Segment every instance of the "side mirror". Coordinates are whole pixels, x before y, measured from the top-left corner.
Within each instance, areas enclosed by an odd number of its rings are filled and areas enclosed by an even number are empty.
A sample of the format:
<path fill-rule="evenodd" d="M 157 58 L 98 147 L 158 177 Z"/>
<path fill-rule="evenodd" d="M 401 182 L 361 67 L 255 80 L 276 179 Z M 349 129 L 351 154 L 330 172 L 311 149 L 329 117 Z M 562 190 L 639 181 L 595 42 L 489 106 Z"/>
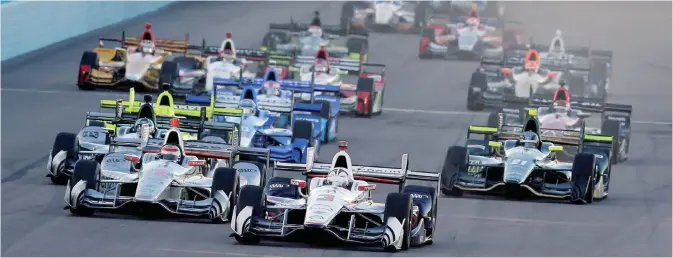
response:
<path fill-rule="evenodd" d="M 292 179 L 290 183 L 292 185 L 294 185 L 300 188 L 306 188 L 307 184 L 306 181 L 297 179 Z"/>
<path fill-rule="evenodd" d="M 500 148 L 502 147 L 502 143 L 501 142 L 493 141 L 489 141 L 488 145 L 493 148 Z"/>
<path fill-rule="evenodd" d="M 124 159 L 133 163 L 139 163 L 140 161 L 140 157 L 136 155 L 132 154 L 124 154 Z"/>
<path fill-rule="evenodd" d="M 358 185 L 357 190 L 360 191 L 367 191 L 374 190 L 376 189 L 376 185 L 374 184 L 369 184 L 367 185 Z"/>
<path fill-rule="evenodd" d="M 563 149 L 563 146 L 550 146 L 549 148 L 549 152 L 550 151 L 554 152 L 563 151 L 564 147 Z"/>
<path fill-rule="evenodd" d="M 206 165 L 206 161 L 204 160 L 191 160 L 187 162 L 189 166 L 197 167 Z"/>

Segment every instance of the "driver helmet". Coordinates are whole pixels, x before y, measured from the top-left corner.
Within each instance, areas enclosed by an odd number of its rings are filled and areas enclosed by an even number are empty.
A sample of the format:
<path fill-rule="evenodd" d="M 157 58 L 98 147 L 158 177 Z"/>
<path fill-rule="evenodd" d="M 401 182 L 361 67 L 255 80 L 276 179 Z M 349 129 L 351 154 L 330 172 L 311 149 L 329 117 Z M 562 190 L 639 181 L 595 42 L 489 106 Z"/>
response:
<path fill-rule="evenodd" d="M 343 168 L 333 168 L 329 173 L 326 180 L 325 184 L 331 185 L 333 186 L 342 187 L 348 189 L 349 184 L 353 181 L 352 176 L 347 169 Z"/>
<path fill-rule="evenodd" d="M 140 42 L 139 46 L 138 51 L 147 54 L 151 54 L 153 53 L 155 48 L 153 43 L 149 40 L 144 40 Z"/>
<path fill-rule="evenodd" d="M 478 25 L 479 23 L 477 18 L 471 17 L 466 19 L 466 25 L 470 27 L 474 27 Z"/>
<path fill-rule="evenodd" d="M 170 161 L 175 162 L 179 162 L 181 157 L 181 153 L 179 147 L 175 145 L 165 145 L 161 148 L 160 153 L 160 157 L 161 159 Z"/>
<path fill-rule="evenodd" d="M 312 37 L 322 37 L 323 33 L 322 29 L 318 26 L 313 26 L 309 28 L 308 31 Z"/>
<path fill-rule="evenodd" d="M 522 134 L 520 141 L 523 145 L 524 147 L 529 148 L 538 148 L 539 142 L 540 142 L 539 137 L 536 132 L 531 131 L 527 131 Z"/>
<path fill-rule="evenodd" d="M 321 59 L 317 60 L 316 60 L 315 64 L 314 69 L 315 72 L 328 72 L 329 68 L 327 62 Z"/>
<path fill-rule="evenodd" d="M 280 83 L 273 81 L 267 81 L 264 83 L 264 87 L 268 96 L 279 96 L 281 92 L 280 91 Z"/>
<path fill-rule="evenodd" d="M 243 113 L 243 115 L 255 115 L 257 110 L 257 109 L 256 105 L 254 101 L 249 99 L 242 99 L 239 104 L 239 108 L 242 109 Z"/>
<path fill-rule="evenodd" d="M 559 100 L 555 102 L 554 102 L 552 106 L 552 111 L 556 113 L 569 113 L 571 109 L 570 107 L 570 103 L 569 103 L 564 100 Z"/>
<path fill-rule="evenodd" d="M 138 134 L 138 137 L 141 137 L 142 131 L 142 126 L 146 124 L 149 126 L 150 130 L 150 135 L 153 135 L 155 132 L 155 125 L 152 119 L 146 118 L 141 118 L 137 120 L 136 121 L 132 129 L 134 131 Z"/>

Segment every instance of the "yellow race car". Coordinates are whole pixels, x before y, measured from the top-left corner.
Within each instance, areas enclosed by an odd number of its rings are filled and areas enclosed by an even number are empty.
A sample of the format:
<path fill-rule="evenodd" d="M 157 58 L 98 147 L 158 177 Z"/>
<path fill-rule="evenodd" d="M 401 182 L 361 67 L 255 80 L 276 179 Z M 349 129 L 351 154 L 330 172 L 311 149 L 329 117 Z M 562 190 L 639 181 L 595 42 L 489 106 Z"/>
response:
<path fill-rule="evenodd" d="M 243 110 L 236 108 L 232 108 L 214 107 L 215 100 L 208 106 L 199 106 L 193 105 L 175 104 L 172 96 L 167 90 L 158 95 L 155 103 L 153 103 L 153 108 L 156 115 L 157 124 L 162 125 L 168 125 L 171 118 L 180 118 L 180 121 L 186 124 L 197 124 L 203 119 L 211 121 L 214 116 L 240 116 Z M 129 92 L 128 100 L 101 100 L 100 105 L 100 109 L 122 109 L 114 113 L 136 115 L 140 112 L 143 102 L 135 100 L 135 89 L 130 87 Z M 99 125 L 112 130 L 117 130 L 117 122 L 109 119 L 90 119 L 93 121 L 98 121 Z M 191 135 L 190 130 L 183 130 Z M 92 121 L 87 121 L 88 126 Z"/>
<path fill-rule="evenodd" d="M 126 37 L 123 31 L 121 39 L 100 38 L 99 46 L 92 51 L 85 51 L 81 58 L 77 86 L 83 90 L 90 90 L 96 87 L 135 86 L 141 86 L 149 90 L 157 91 L 161 89 L 162 81 L 171 81 L 180 77 L 177 64 L 161 66 L 172 53 L 186 53 L 188 49 L 202 49 L 202 46 L 190 46 L 188 34 L 184 40 L 175 40 L 155 39 L 151 31 L 151 25 L 147 23 L 145 32 L 139 37 Z M 109 41 L 121 43 L 121 47 L 107 48 L 103 46 L 103 41 Z"/>

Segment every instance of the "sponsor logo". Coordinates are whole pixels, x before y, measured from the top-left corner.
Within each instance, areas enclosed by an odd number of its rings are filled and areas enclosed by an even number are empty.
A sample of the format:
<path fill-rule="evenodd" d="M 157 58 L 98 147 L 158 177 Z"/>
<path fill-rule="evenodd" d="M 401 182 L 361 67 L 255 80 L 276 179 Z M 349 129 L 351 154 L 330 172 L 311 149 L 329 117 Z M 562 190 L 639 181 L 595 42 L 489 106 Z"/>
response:
<path fill-rule="evenodd" d="M 269 187 L 270 188 L 272 189 L 277 188 L 282 188 L 287 186 L 284 184 L 270 184 Z"/>
<path fill-rule="evenodd" d="M 81 134 L 82 137 L 89 138 L 98 138 L 100 136 L 99 132 L 95 131 L 83 131 Z"/>
<path fill-rule="evenodd" d="M 334 199 L 334 195 L 330 194 L 320 194 L 317 198 L 316 200 L 319 201 L 333 201 Z"/>
<path fill-rule="evenodd" d="M 412 195 L 411 193 L 411 197 L 415 199 L 429 199 L 430 197 L 430 196 L 425 194 L 421 194 L 413 193 Z"/>

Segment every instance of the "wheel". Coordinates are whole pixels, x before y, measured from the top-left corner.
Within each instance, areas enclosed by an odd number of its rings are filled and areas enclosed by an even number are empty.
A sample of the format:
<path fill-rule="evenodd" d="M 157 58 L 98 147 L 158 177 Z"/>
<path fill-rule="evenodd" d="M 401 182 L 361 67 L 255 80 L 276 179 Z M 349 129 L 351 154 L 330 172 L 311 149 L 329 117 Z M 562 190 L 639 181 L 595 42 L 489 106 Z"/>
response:
<path fill-rule="evenodd" d="M 589 204 L 593 202 L 593 192 L 595 184 L 596 167 L 595 156 L 591 153 L 579 153 L 574 158 L 572 170 L 572 181 L 571 202 L 575 204 Z"/>
<path fill-rule="evenodd" d="M 325 137 L 320 141 L 324 143 L 325 143 L 329 142 L 331 137 L 330 136 L 329 130 L 331 126 L 331 123 L 334 122 L 331 118 L 331 102 L 330 102 L 326 100 L 317 100 L 313 103 L 320 104 L 321 104 L 321 110 L 319 116 L 327 121 L 325 128 L 324 127 L 325 133 Z"/>
<path fill-rule="evenodd" d="M 156 89 L 149 89 L 154 90 L 166 91 L 170 89 L 175 81 L 179 78 L 179 67 L 177 62 L 171 61 L 166 61 L 162 64 L 160 72 L 158 84 Z"/>
<path fill-rule="evenodd" d="M 389 251 L 397 251 L 398 249 L 390 244 L 399 238 L 399 236 L 395 236 L 399 231 L 401 226 L 402 234 L 402 243 L 400 249 L 403 250 L 408 250 L 410 246 L 411 238 L 410 220 L 412 213 L 413 202 L 410 194 L 406 193 L 389 193 L 385 202 L 384 217 L 384 221 L 387 225 L 384 237 L 384 241 L 389 243 L 384 247 Z M 391 218 L 395 218 L 396 220 L 390 221 Z"/>
<path fill-rule="evenodd" d="M 342 32 L 345 36 L 348 32 L 350 28 L 351 19 L 352 19 L 354 11 L 354 3 L 350 2 L 345 2 L 342 7 L 340 22 L 340 27 Z"/>
<path fill-rule="evenodd" d="M 467 171 L 468 151 L 466 147 L 460 146 L 452 146 L 447 150 L 447 155 L 444 162 L 441 173 L 441 191 L 446 195 L 452 196 L 459 197 L 463 195 L 463 191 L 460 189 L 454 186 L 458 178 L 461 171 Z"/>
<path fill-rule="evenodd" d="M 75 165 L 74 171 L 69 181 L 68 188 L 73 189 L 77 183 L 81 181 L 85 181 L 86 183 L 83 193 L 86 193 L 86 189 L 97 189 L 98 182 L 100 170 L 99 164 L 95 161 L 91 160 L 79 160 Z M 70 213 L 76 216 L 92 216 L 96 210 L 83 206 L 79 203 L 81 196 L 74 200 L 72 199 L 69 201 L 77 207 L 70 207 Z"/>
<path fill-rule="evenodd" d="M 616 164 L 620 162 L 621 156 L 621 141 L 622 143 L 621 134 L 621 124 L 619 121 L 609 120 L 605 120 L 601 127 L 601 134 L 613 137 L 612 145 L 612 149 L 610 157 L 611 164 Z"/>
<path fill-rule="evenodd" d="M 373 101 L 374 91 L 374 78 L 362 78 L 362 77 L 358 79 L 356 87 L 357 100 L 356 107 L 356 115 L 363 117 L 371 117 L 374 105 Z"/>
<path fill-rule="evenodd" d="M 255 216 L 260 216 L 263 212 L 263 194 L 264 188 L 259 186 L 250 185 L 242 186 L 236 206 L 237 212 L 242 211 L 246 208 L 251 207 L 252 211 L 249 217 L 243 217 L 237 216 L 235 221 L 231 221 L 232 228 L 245 229 L 245 224 L 249 223 L 251 218 Z M 258 244 L 260 241 L 259 237 L 245 232 L 241 235 L 234 234 L 237 242 L 248 245 Z M 240 213 L 236 215 L 242 215 Z"/>
<path fill-rule="evenodd" d="M 88 82 L 92 71 L 99 68 L 99 58 L 96 52 L 87 51 L 82 54 L 78 76 L 78 80 L 77 85 L 80 90 L 90 90 L 94 89 L 94 86 Z"/>
<path fill-rule="evenodd" d="M 292 132 L 291 143 L 295 143 L 298 141 L 306 141 L 306 147 L 316 147 L 315 144 L 319 144 L 314 140 L 314 133 L 313 124 L 311 121 L 297 120 L 293 124 Z M 295 148 L 293 152 L 297 152 L 298 158 L 296 161 L 302 163 L 306 161 L 306 157 L 304 155 L 303 149 Z"/>
<path fill-rule="evenodd" d="M 413 185 L 406 185 L 402 192 L 410 194 L 414 205 L 419 207 L 419 212 L 417 222 L 422 218 L 425 222 L 425 236 L 427 240 L 424 244 L 432 244 L 432 239 L 434 235 L 436 225 L 435 221 L 437 212 L 436 208 L 437 206 L 437 190 L 433 187 Z M 412 226 L 410 229 L 415 230 Z M 423 231 L 419 231 L 420 234 Z"/>
<path fill-rule="evenodd" d="M 53 144 L 50 156 L 52 163 L 52 167 L 50 168 L 55 175 L 50 176 L 51 182 L 58 185 L 62 185 L 68 182 L 68 177 L 61 173 L 63 169 L 65 169 L 69 162 L 74 162 L 78 159 L 77 146 L 77 136 L 72 133 L 62 132 L 57 135 Z M 65 160 L 59 161 L 56 165 L 53 159 L 60 151 L 66 151 L 66 155 Z"/>
<path fill-rule="evenodd" d="M 500 126 L 500 114 L 496 112 L 493 112 L 489 114 L 487 122 L 487 126 L 499 128 Z"/>
<path fill-rule="evenodd" d="M 220 207 L 223 209 L 227 209 L 227 211 L 221 210 L 220 216 L 212 216 L 211 222 L 218 224 L 222 223 L 231 219 L 232 214 L 234 205 L 237 200 L 239 184 L 239 179 L 237 170 L 233 168 L 227 168 L 221 167 L 216 169 L 213 175 L 211 190 L 211 198 L 217 201 L 216 197 L 217 191 L 223 191 L 227 197 L 229 195 L 228 207 Z M 224 205 L 221 202 L 220 205 Z"/>

